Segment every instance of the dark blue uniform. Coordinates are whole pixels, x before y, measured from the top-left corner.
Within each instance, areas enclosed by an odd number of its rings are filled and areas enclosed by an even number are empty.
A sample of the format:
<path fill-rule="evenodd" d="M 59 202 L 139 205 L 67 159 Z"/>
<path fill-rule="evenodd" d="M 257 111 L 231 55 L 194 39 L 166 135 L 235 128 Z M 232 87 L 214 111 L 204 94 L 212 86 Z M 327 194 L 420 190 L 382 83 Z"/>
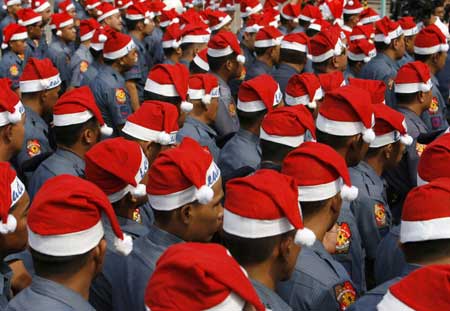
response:
<path fill-rule="evenodd" d="M 244 56 L 245 56 L 245 66 L 246 70 L 249 70 L 250 66 L 252 65 L 256 58 L 254 52 L 249 49 L 246 45 L 242 44 L 240 45 Z"/>
<path fill-rule="evenodd" d="M 146 48 L 149 54 L 152 63 L 148 63 L 148 67 L 151 68 L 155 65 L 158 64 L 162 63 L 164 60 L 164 52 L 162 46 L 162 39 L 163 33 L 161 29 L 157 27 L 155 27 L 153 31 L 150 35 L 146 36 L 144 40 Z"/>
<path fill-rule="evenodd" d="M 260 299 L 266 308 L 267 309 L 273 311 L 292 311 L 292 308 L 272 290 L 268 288 L 264 285 L 257 281 L 251 278 L 251 282 L 257 293 Z"/>
<path fill-rule="evenodd" d="M 93 57 L 87 46 L 81 44 L 79 48 L 76 50 L 71 59 L 70 64 L 71 75 L 70 86 L 75 87 L 81 87 L 81 82 L 86 72 L 89 68 L 93 61 Z"/>
<path fill-rule="evenodd" d="M 247 72 L 246 73 L 245 80 L 249 80 L 256 77 L 260 75 L 266 74 L 271 75 L 272 73 L 273 68 L 264 63 L 257 59 L 255 59 L 255 60 L 250 66 Z"/>
<path fill-rule="evenodd" d="M 404 56 L 399 60 L 397 62 L 399 68 L 408 63 L 413 62 L 415 61 L 413 57 L 410 55 L 408 54 L 410 53 L 405 52 Z"/>
<path fill-rule="evenodd" d="M 0 63 L 0 78 L 9 78 L 12 82 L 11 89 L 15 89 L 19 88 L 19 80 L 24 68 L 26 61 L 26 57 L 21 57 L 12 51 L 8 50 L 2 56 Z"/>
<path fill-rule="evenodd" d="M 214 126 L 215 129 L 220 137 L 233 133 L 237 132 L 239 128 L 239 121 L 236 112 L 236 105 L 231 93 L 230 87 L 228 85 L 218 74 L 213 74 L 217 77 L 219 84 L 219 91 L 220 95 L 219 100 L 219 105 Z"/>
<path fill-rule="evenodd" d="M 3 29 L 8 25 L 12 23 L 16 23 L 16 20 L 10 15 L 8 14 L 4 17 L 3 17 L 0 23 L 0 39 L 1 37 L 3 41 Z"/>
<path fill-rule="evenodd" d="M 440 71 L 436 74 L 439 83 L 438 87 L 440 92 L 444 99 L 448 99 L 449 97 L 450 83 L 450 53 L 448 53 L 445 65 L 445 67 Z M 450 117 L 450 112 L 448 108 L 447 111 L 447 117 Z"/>
<path fill-rule="evenodd" d="M 275 81 L 279 84 L 280 90 L 284 95 L 285 91 L 288 81 L 293 75 L 298 74 L 300 73 L 293 67 L 287 64 L 283 63 L 281 63 L 278 67 L 278 68 L 273 71 L 272 75 Z"/>
<path fill-rule="evenodd" d="M 431 79 L 433 85 L 432 88 L 432 94 L 433 96 L 431 105 L 428 110 L 424 112 L 421 116 L 422 120 L 424 121 L 428 128 L 434 131 L 447 129 L 449 125 L 446 118 L 447 114 L 447 106 L 448 98 L 446 102 L 441 94 L 439 90 L 439 82 L 436 76 L 432 76 Z"/>
<path fill-rule="evenodd" d="M 72 53 L 73 52 L 70 46 L 64 43 L 63 41 L 56 37 L 53 37 L 53 40 L 49 47 L 47 52 L 47 56 L 58 70 L 59 71 L 62 84 L 61 86 L 64 91 L 70 84 L 72 72 L 71 71 L 70 65 Z"/>
<path fill-rule="evenodd" d="M 83 73 L 82 78 L 81 76 L 80 86 L 88 86 L 90 87 L 91 82 L 96 78 L 100 68 L 106 65 L 99 63 L 94 60 L 89 66 L 87 70 Z"/>
<path fill-rule="evenodd" d="M 0 268 L 0 294 L 1 292 L 0 299 L 0 310 L 5 310 L 8 303 L 12 298 L 11 282 L 12 276 L 12 271 L 9 267 L 5 262 L 2 262 Z"/>
<path fill-rule="evenodd" d="M 131 35 L 135 44 L 138 55 L 138 60 L 134 67 L 128 71 L 124 73 L 124 77 L 126 81 L 131 80 L 135 81 L 139 97 L 139 101 L 142 102 L 144 99 L 144 89 L 148 73 L 150 68 L 148 64 L 153 64 L 149 54 L 146 49 L 144 42 L 143 42 Z"/>
<path fill-rule="evenodd" d="M 29 38 L 26 41 L 27 46 L 26 49 L 26 58 L 32 57 L 43 60 L 42 59 L 46 58 L 46 53 L 48 49 L 48 45 L 44 33 L 41 38 L 37 43 L 33 40 Z"/>

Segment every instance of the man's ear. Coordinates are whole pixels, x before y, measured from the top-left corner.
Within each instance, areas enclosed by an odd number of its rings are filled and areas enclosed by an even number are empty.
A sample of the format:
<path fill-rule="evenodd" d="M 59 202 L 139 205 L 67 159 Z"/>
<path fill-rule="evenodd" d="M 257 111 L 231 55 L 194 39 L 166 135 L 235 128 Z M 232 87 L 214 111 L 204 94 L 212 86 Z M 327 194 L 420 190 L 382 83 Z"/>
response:
<path fill-rule="evenodd" d="M 339 68 L 339 62 L 337 58 L 338 57 L 333 56 L 331 62 L 333 68 Z"/>
<path fill-rule="evenodd" d="M 2 132 L 1 130 L 0 135 L 1 139 L 8 143 L 11 143 L 13 139 L 13 126 L 12 124 L 8 124 L 4 126 Z"/>
<path fill-rule="evenodd" d="M 386 159 L 390 159 L 392 157 L 393 149 L 393 144 L 389 144 L 384 147 L 382 153 L 383 151 L 384 156 Z"/>
<path fill-rule="evenodd" d="M 189 203 L 181 207 L 180 210 L 179 215 L 181 222 L 187 225 L 192 222 L 193 214 L 193 203 Z"/>
<path fill-rule="evenodd" d="M 97 142 L 97 138 L 95 132 L 92 128 L 85 128 L 82 133 L 82 141 L 84 144 L 91 145 Z"/>
<path fill-rule="evenodd" d="M 92 250 L 92 254 L 93 260 L 95 264 L 95 275 L 99 274 L 102 270 L 107 247 L 107 243 L 105 239 L 102 239 L 96 247 Z"/>
<path fill-rule="evenodd" d="M 287 262 L 293 250 L 294 244 L 294 236 L 285 236 L 281 238 L 279 243 L 278 246 L 278 257 L 282 258 L 284 262 Z"/>

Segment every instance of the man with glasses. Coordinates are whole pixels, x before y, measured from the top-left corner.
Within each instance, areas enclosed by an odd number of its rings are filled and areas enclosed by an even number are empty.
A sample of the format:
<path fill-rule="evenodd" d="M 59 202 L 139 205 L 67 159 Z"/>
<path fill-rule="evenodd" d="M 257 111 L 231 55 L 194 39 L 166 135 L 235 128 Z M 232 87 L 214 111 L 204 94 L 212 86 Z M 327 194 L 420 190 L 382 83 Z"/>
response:
<path fill-rule="evenodd" d="M 26 58 L 33 57 L 39 59 L 45 58 L 45 52 L 48 48 L 47 43 L 43 34 L 43 30 L 44 24 L 41 15 L 30 8 L 25 8 L 27 9 L 22 9 L 17 12 L 19 24 L 27 28 L 28 37 L 26 40 L 26 50 L 25 54 Z"/>

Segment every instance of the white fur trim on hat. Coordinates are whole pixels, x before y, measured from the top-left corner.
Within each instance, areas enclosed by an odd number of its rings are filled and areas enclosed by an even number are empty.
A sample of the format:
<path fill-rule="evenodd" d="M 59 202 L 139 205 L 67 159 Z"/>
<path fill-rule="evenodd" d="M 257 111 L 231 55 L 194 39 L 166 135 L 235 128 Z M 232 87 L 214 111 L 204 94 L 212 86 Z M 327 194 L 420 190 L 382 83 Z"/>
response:
<path fill-rule="evenodd" d="M 108 17 L 112 16 L 112 15 L 120 13 L 118 9 L 114 9 L 108 12 L 104 13 L 101 11 L 97 11 L 99 15 L 97 18 L 97 21 L 100 22 L 107 18 Z"/>
<path fill-rule="evenodd" d="M 286 49 L 295 50 L 301 52 L 307 53 L 307 47 L 306 45 L 295 42 L 283 41 L 285 40 L 281 41 L 281 49 Z"/>
<path fill-rule="evenodd" d="M 18 20 L 18 24 L 22 26 L 27 26 L 32 25 L 36 23 L 38 23 L 42 21 L 42 16 L 39 15 L 31 19 L 25 21 L 21 20 Z"/>
<path fill-rule="evenodd" d="M 417 26 L 412 27 L 414 28 L 407 29 L 403 29 L 404 35 L 405 36 L 412 36 L 418 34 L 419 30 Z"/>
<path fill-rule="evenodd" d="M 340 39 L 338 39 L 334 48 L 329 50 L 326 52 L 322 54 L 318 55 L 312 55 L 311 53 L 311 59 L 313 62 L 320 63 L 334 56 L 340 56 L 342 53 L 342 49 L 346 47 L 345 46 Z"/>
<path fill-rule="evenodd" d="M 230 47 L 232 46 L 227 46 L 226 48 L 222 49 L 216 49 L 208 48 L 207 53 L 209 56 L 218 58 L 232 54 L 235 51 Z"/>
<path fill-rule="evenodd" d="M 216 311 L 235 310 L 242 310 L 245 306 L 246 302 L 238 295 L 233 292 L 231 292 L 220 304 L 204 310 L 205 311 Z"/>
<path fill-rule="evenodd" d="M 176 90 L 175 86 L 172 84 L 160 84 L 150 79 L 147 79 L 145 85 L 144 90 L 150 92 L 164 96 L 169 97 L 174 97 L 179 96 L 178 92 Z"/>
<path fill-rule="evenodd" d="M 122 129 L 122 132 L 128 135 L 141 140 L 149 142 L 151 141 L 163 145 L 170 145 L 175 144 L 176 140 L 176 132 L 170 133 L 163 132 L 150 129 L 129 121 L 127 121 Z M 162 134 L 167 134 L 168 136 Z"/>
<path fill-rule="evenodd" d="M 195 100 L 201 99 L 205 104 L 209 104 L 210 102 L 206 103 L 205 100 L 208 99 L 204 97 L 206 96 L 210 96 L 209 101 L 212 99 L 210 98 L 218 98 L 220 95 L 219 91 L 219 87 L 215 87 L 217 88 L 212 89 L 210 93 L 208 94 L 206 94 L 204 89 L 190 89 L 189 87 L 188 92 L 189 98 Z"/>
<path fill-rule="evenodd" d="M 282 36 L 274 39 L 260 40 L 256 40 L 254 44 L 254 45 L 256 48 L 260 48 L 271 47 L 281 45 L 281 43 L 283 38 Z"/>
<path fill-rule="evenodd" d="M 187 35 L 183 37 L 182 36 L 181 42 L 182 44 L 187 43 L 206 43 L 209 41 L 210 37 L 209 33 L 208 35 Z"/>
<path fill-rule="evenodd" d="M 28 38 L 28 36 L 27 32 L 23 32 L 21 33 L 17 33 L 11 36 L 10 40 L 9 41 L 9 42 L 19 40 L 24 40 Z"/>
<path fill-rule="evenodd" d="M 53 125 L 58 127 L 61 126 L 66 126 L 75 124 L 79 124 L 83 123 L 87 121 L 94 116 L 92 112 L 90 110 L 86 110 L 82 112 L 81 112 L 65 114 L 54 114 L 53 117 Z"/>
<path fill-rule="evenodd" d="M 209 64 L 206 62 L 197 54 L 194 58 L 193 61 L 195 64 L 203 70 L 208 72 L 210 69 Z"/>
<path fill-rule="evenodd" d="M 304 141 L 304 135 L 292 136 L 285 136 L 271 135 L 265 132 L 263 128 L 261 126 L 260 133 L 260 139 L 273 142 L 279 144 L 288 146 L 296 148 L 297 147 L 301 145 Z"/>
<path fill-rule="evenodd" d="M 324 117 L 319 113 L 316 120 L 316 127 L 321 131 L 330 134 L 338 136 L 351 136 L 363 133 L 367 130 L 362 122 L 356 121 L 358 122 L 353 122 L 337 121 L 331 120 Z"/>
<path fill-rule="evenodd" d="M 383 42 L 386 44 L 390 44 L 392 40 L 393 40 L 399 37 L 403 34 L 403 31 L 400 25 L 396 29 L 390 32 L 386 35 L 382 34 L 375 34 L 374 39 L 375 42 Z"/>
<path fill-rule="evenodd" d="M 414 46 L 414 53 L 416 54 L 425 55 L 429 55 L 434 54 L 440 52 L 446 52 L 449 50 L 449 46 L 446 42 L 446 44 L 439 44 L 434 46 L 428 47 L 420 47 Z"/>
<path fill-rule="evenodd" d="M 375 23 L 377 21 L 381 19 L 382 18 L 378 15 L 373 15 L 375 16 L 371 16 L 363 18 L 360 21 L 360 23 L 363 25 L 371 23 Z"/>
<path fill-rule="evenodd" d="M 317 185 L 305 186 L 298 186 L 298 202 L 306 202 L 319 201 L 331 198 L 341 191 L 341 189 L 343 186 L 343 182 L 341 177 L 340 177 L 334 181 L 327 183 Z"/>
<path fill-rule="evenodd" d="M 257 3 L 259 4 L 252 8 L 247 6 L 245 12 L 241 12 L 241 17 L 244 18 L 256 13 L 257 13 L 263 9 L 263 7 L 261 3 Z"/>
<path fill-rule="evenodd" d="M 34 80 L 30 80 L 20 81 L 19 84 L 20 89 L 21 93 L 31 93 L 54 88 L 60 85 L 61 81 L 59 73 L 57 75 L 44 79 Z"/>
<path fill-rule="evenodd" d="M 415 93 L 420 91 L 423 92 L 427 92 L 431 90 L 433 85 L 431 79 L 430 79 L 425 83 L 422 82 L 418 83 L 396 83 L 394 88 L 396 93 Z"/>
<path fill-rule="evenodd" d="M 415 311 L 415 309 L 411 308 L 399 300 L 388 290 L 381 301 L 377 306 L 377 310 L 380 311 Z"/>
<path fill-rule="evenodd" d="M 401 220 L 400 233 L 400 242 L 402 243 L 424 241 L 431 240 L 446 239 L 450 239 L 450 217 L 442 217 L 428 220 L 418 221 L 407 221 Z"/>
<path fill-rule="evenodd" d="M 162 41 L 162 47 L 165 48 L 172 48 L 176 49 L 180 47 L 181 43 L 181 40 L 170 40 L 168 41 Z"/>
<path fill-rule="evenodd" d="M 226 15 L 220 22 L 220 23 L 214 26 L 212 26 L 210 27 L 211 31 L 215 31 L 218 30 L 232 21 L 231 17 L 228 15 Z"/>
<path fill-rule="evenodd" d="M 372 58 L 376 56 L 377 52 L 376 53 L 376 49 L 374 49 L 370 51 L 368 55 L 367 55 L 363 53 L 359 54 L 355 54 L 350 51 L 348 51 L 348 58 L 353 61 L 363 61 L 364 63 L 368 63 Z"/>
<path fill-rule="evenodd" d="M 95 32 L 95 29 L 91 31 L 82 36 L 80 36 L 80 41 L 82 42 L 92 39 L 93 36 Z"/>
<path fill-rule="evenodd" d="M 136 46 L 133 40 L 131 38 L 129 42 L 127 45 L 120 49 L 119 50 L 107 53 L 103 53 L 104 58 L 114 60 L 122 57 L 126 55 L 133 50 Z"/>
<path fill-rule="evenodd" d="M 35 3 L 39 6 L 33 10 L 36 12 L 37 13 L 41 13 L 47 9 L 48 8 L 50 8 L 50 3 L 47 1 L 46 1 L 44 2 L 40 5 L 37 3 Z"/>
<path fill-rule="evenodd" d="M 372 148 L 377 148 L 388 145 L 389 144 L 394 143 L 400 140 L 400 133 L 395 130 L 388 133 L 381 135 L 376 136 L 374 140 L 370 143 L 369 147 Z"/>
<path fill-rule="evenodd" d="M 3 126 L 11 123 L 14 124 L 18 123 L 21 119 L 22 115 L 25 111 L 25 109 L 21 101 L 19 99 L 19 101 L 15 106 L 15 112 L 13 113 L 8 112 L 10 111 L 6 111 L 0 112 L 0 126 Z"/>

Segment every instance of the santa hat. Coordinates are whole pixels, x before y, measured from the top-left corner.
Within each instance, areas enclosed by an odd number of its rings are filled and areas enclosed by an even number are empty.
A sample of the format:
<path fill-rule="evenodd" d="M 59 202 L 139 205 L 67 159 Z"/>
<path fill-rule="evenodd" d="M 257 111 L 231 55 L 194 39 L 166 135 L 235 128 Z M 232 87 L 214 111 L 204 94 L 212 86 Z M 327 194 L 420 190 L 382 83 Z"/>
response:
<path fill-rule="evenodd" d="M 158 101 L 151 100 L 147 101 L 144 101 L 137 111 L 129 116 L 122 130 L 122 132 L 134 138 L 148 142 L 155 142 L 161 145 L 171 145 L 175 144 L 175 140 L 178 129 L 178 112 L 175 106 L 169 103 Z"/>
<path fill-rule="evenodd" d="M 104 44 L 103 53 L 103 58 L 111 60 L 115 60 L 127 55 L 129 53 L 136 47 L 131 37 L 116 31 L 112 31 L 107 33 L 107 39 Z"/>
<path fill-rule="evenodd" d="M 304 227 L 301 212 L 301 208 L 298 202 L 299 192 L 292 177 L 284 175 L 273 170 L 263 169 L 250 176 L 234 179 L 227 183 L 226 188 L 227 197 L 224 208 L 224 215 L 223 230 L 227 233 L 239 237 L 253 239 L 270 237 L 280 235 L 296 229 L 295 243 L 299 245 L 304 245 L 311 246 L 315 241 L 315 236 L 312 231 Z"/>
<path fill-rule="evenodd" d="M 50 4 L 48 1 L 44 0 L 31 0 L 31 8 L 37 13 L 41 13 L 52 6 Z M 15 0 L 20 2 L 22 2 L 19 0 Z"/>
<path fill-rule="evenodd" d="M 448 164 L 450 160 L 450 134 L 447 133 L 437 139 L 427 146 L 420 157 L 417 169 L 417 185 L 420 186 L 428 183 L 438 178 L 445 177 L 450 178 L 450 167 Z"/>
<path fill-rule="evenodd" d="M 6 234 L 11 233 L 15 231 L 17 227 L 17 221 L 15 217 L 11 214 L 9 212 L 26 192 L 25 186 L 17 176 L 16 172 L 11 166 L 8 162 L 0 162 L 0 176 L 3 178 L 0 178 L 0 219 L 1 217 L 0 226 L 0 234 Z"/>
<path fill-rule="evenodd" d="M 15 23 L 9 23 L 3 30 L 3 41 L 1 45 L 1 49 L 6 49 L 8 46 L 10 41 L 24 40 L 28 38 L 27 30 L 25 26 L 22 26 Z"/>
<path fill-rule="evenodd" d="M 388 46 L 391 42 L 391 41 L 401 36 L 403 32 L 402 28 L 399 23 L 393 21 L 386 16 L 384 18 L 375 22 L 375 31 L 374 42 L 382 42 Z"/>
<path fill-rule="evenodd" d="M 390 287 L 379 304 L 377 306 L 377 310 L 382 311 L 390 311 L 394 310 L 398 311 L 427 310 L 450 310 L 450 301 L 448 298 L 450 294 L 450 265 L 446 264 L 438 265 L 426 265 L 419 269 L 414 271 Z"/>
<path fill-rule="evenodd" d="M 331 25 L 328 21 L 321 19 L 315 19 L 311 21 L 308 27 L 308 29 L 311 29 L 317 31 L 317 32 L 324 31 L 330 28 L 331 26 Z"/>
<path fill-rule="evenodd" d="M 315 19 L 322 19 L 322 15 L 319 8 L 313 5 L 309 4 L 307 4 L 301 11 L 300 16 L 299 14 L 299 19 L 303 21 L 310 22 Z"/>
<path fill-rule="evenodd" d="M 137 197 L 144 197 L 146 194 L 146 188 L 145 184 L 141 184 L 149 168 L 149 163 L 139 143 L 119 137 L 104 140 L 92 147 L 85 155 L 86 168 L 85 169 L 85 177 L 104 191 L 111 203 L 119 201 L 129 193 Z"/>
<path fill-rule="evenodd" d="M 368 63 L 372 58 L 376 56 L 377 52 L 375 46 L 366 39 L 361 39 L 357 40 L 354 40 L 350 42 L 348 50 L 348 58 L 353 61 L 363 61 L 364 63 Z"/>
<path fill-rule="evenodd" d="M 196 74 L 189 77 L 189 83 L 188 94 L 190 100 L 201 100 L 203 104 L 208 105 L 211 103 L 211 98 L 217 98 L 220 96 L 218 79 L 214 75 L 208 74 Z"/>
<path fill-rule="evenodd" d="M 202 24 L 204 28 L 208 28 L 207 27 L 205 20 L 207 21 L 207 19 L 205 19 L 201 16 L 199 12 L 192 8 L 184 12 L 180 15 L 179 16 L 180 24 L 180 28 L 183 29 L 186 25 L 191 24 L 195 25 L 198 24 Z"/>
<path fill-rule="evenodd" d="M 180 47 L 181 43 L 181 31 L 179 27 L 179 24 L 170 24 L 166 29 L 162 38 L 162 47 L 165 48 L 173 48 L 175 49 Z"/>
<path fill-rule="evenodd" d="M 98 7 L 101 3 L 101 1 L 97 0 L 86 0 L 85 2 L 85 6 L 86 10 L 91 10 Z"/>
<path fill-rule="evenodd" d="M 360 20 L 359 22 L 363 25 L 375 23 L 381 19 L 380 15 L 372 8 L 371 7 L 367 7 L 360 13 L 359 18 L 360 16 Z"/>
<path fill-rule="evenodd" d="M 166 5 L 163 1 L 159 1 L 159 0 L 157 1 L 147 2 L 147 3 L 149 10 L 155 14 L 155 16 L 159 16 L 162 15 L 162 12 L 165 11 Z"/>
<path fill-rule="evenodd" d="M 160 19 L 160 27 L 165 28 L 173 24 L 179 24 L 179 21 L 178 14 L 175 9 L 171 9 L 169 10 L 164 10 L 161 12 Z"/>
<path fill-rule="evenodd" d="M 315 36 L 310 40 L 310 50 L 311 58 L 312 62 L 320 63 L 334 56 L 342 55 L 343 50 L 345 46 L 341 40 L 338 32 L 334 29 L 330 28 L 322 31 Z"/>
<path fill-rule="evenodd" d="M 80 41 L 83 42 L 89 40 L 91 40 L 94 35 L 95 30 L 100 27 L 100 25 L 95 19 L 91 18 L 83 20 L 80 21 Z"/>
<path fill-rule="evenodd" d="M 208 42 L 210 38 L 210 33 L 207 28 L 205 24 L 201 23 L 190 23 L 185 26 L 182 30 L 182 37 L 181 42 L 182 44 L 189 43 L 208 43 Z"/>
<path fill-rule="evenodd" d="M 219 11 L 208 11 L 207 15 L 209 22 L 209 28 L 213 31 L 219 30 L 221 28 L 228 24 L 232 21 L 232 18 L 226 13 Z"/>
<path fill-rule="evenodd" d="M 346 82 L 343 73 L 340 71 L 336 71 L 328 73 L 320 74 L 318 76 L 323 92 L 325 93 L 329 92 L 346 85 Z"/>
<path fill-rule="evenodd" d="M 301 105 L 306 106 L 311 109 L 315 109 L 317 105 L 316 101 L 322 99 L 324 95 L 319 78 L 315 74 L 311 73 L 295 74 L 289 80 L 285 92 L 285 99 L 286 105 L 292 106 Z"/>
<path fill-rule="evenodd" d="M 444 24 L 438 16 L 435 20 L 434 25 L 439 28 L 442 33 L 447 39 L 448 40 L 450 40 L 450 35 L 448 25 Z"/>
<path fill-rule="evenodd" d="M 63 12 L 65 13 L 57 13 L 53 14 L 51 18 L 50 29 L 55 30 L 57 30 L 56 33 L 57 36 L 61 36 L 61 29 L 63 28 L 74 24 L 74 20 L 71 15 L 67 14 L 69 13 Z"/>
<path fill-rule="evenodd" d="M 442 32 L 436 25 L 432 24 L 422 29 L 417 35 L 414 42 L 414 53 L 421 55 L 430 55 L 435 53 L 444 52 L 448 51 L 449 47 L 446 36 Z"/>
<path fill-rule="evenodd" d="M 101 127 L 101 133 L 106 136 L 112 135 L 113 130 L 105 124 L 103 117 L 97 105 L 93 94 L 88 86 L 84 86 L 64 93 L 57 101 L 53 109 L 53 125 L 57 127 L 61 127 L 84 123 L 93 117 L 95 117 Z"/>
<path fill-rule="evenodd" d="M 235 34 L 229 31 L 222 31 L 212 37 L 208 44 L 208 48 L 207 55 L 211 57 L 218 58 L 226 56 L 234 53 L 238 54 L 237 57 L 237 61 L 241 63 L 245 63 L 245 58 L 242 54 L 241 48 Z"/>
<path fill-rule="evenodd" d="M 127 9 L 134 4 L 134 1 L 132 0 L 115 0 L 115 7 L 119 9 L 120 10 L 125 10 Z M 100 4 L 100 3 L 101 2 L 97 3 Z M 141 3 L 136 3 L 139 4 Z"/>
<path fill-rule="evenodd" d="M 258 13 L 263 9 L 263 7 L 259 0 L 241 0 L 240 3 L 240 13 L 241 18 L 245 18 L 250 16 L 251 15 Z"/>
<path fill-rule="evenodd" d="M 374 115 L 373 106 L 371 103 L 371 97 L 368 91 L 352 86 L 345 86 L 326 93 L 325 98 L 319 109 L 319 113 L 316 120 L 316 126 L 318 130 L 332 135 L 341 136 L 351 136 L 361 134 L 364 141 L 370 144 L 375 138 L 375 134 L 372 128 L 374 124 Z M 364 98 L 364 103 L 360 100 Z"/>
<path fill-rule="evenodd" d="M 15 92 L 10 89 L 12 82 L 7 78 L 1 78 L 0 81 L 0 127 L 4 126 L 11 123 L 16 124 L 22 120 L 22 115 L 25 111 L 24 107 L 20 99 Z"/>
<path fill-rule="evenodd" d="M 257 33 L 259 30 L 267 25 L 266 21 L 264 19 L 264 15 L 260 14 L 255 14 L 248 17 L 246 24 L 244 28 L 244 32 L 249 33 Z"/>
<path fill-rule="evenodd" d="M 344 5 L 344 1 L 342 0 L 325 0 L 319 7 L 322 13 L 324 19 L 330 20 L 334 20 L 341 19 L 342 17 Z"/>
<path fill-rule="evenodd" d="M 436 179 L 427 184 L 412 189 L 408 194 L 403 205 L 401 220 L 400 239 L 400 243 L 417 242 L 445 239 L 450 239 L 450 178 L 446 177 Z"/>
<path fill-rule="evenodd" d="M 312 202 L 325 200 L 331 198 L 340 192 L 342 199 L 349 201 L 355 200 L 358 194 L 358 189 L 351 184 L 350 175 L 344 158 L 328 145 L 312 142 L 305 142 L 293 151 L 289 153 L 283 162 L 282 173 L 293 177 L 298 187 L 298 201 L 303 202 Z"/>
<path fill-rule="evenodd" d="M 290 33 L 283 37 L 282 41 L 281 42 L 281 49 L 295 50 L 296 51 L 306 53 L 308 52 L 309 39 L 307 35 L 304 33 Z"/>
<path fill-rule="evenodd" d="M 7 7 L 15 5 L 20 5 L 22 4 L 21 0 L 4 0 L 4 3 L 2 7 L 6 12 L 7 8 Z"/>
<path fill-rule="evenodd" d="M 235 5 L 234 0 L 222 0 L 220 3 L 218 10 L 224 12 L 234 12 L 235 10 Z"/>
<path fill-rule="evenodd" d="M 29 26 L 37 23 L 42 22 L 42 16 L 33 10 L 29 8 L 25 8 L 20 10 L 16 12 L 18 19 L 18 24 L 22 26 Z"/>
<path fill-rule="evenodd" d="M 291 20 L 297 23 L 301 12 L 301 3 L 291 3 L 287 2 L 282 8 L 280 12 L 281 16 L 286 20 Z"/>
<path fill-rule="evenodd" d="M 135 3 L 137 4 L 133 4 L 126 9 L 126 11 L 125 18 L 132 21 L 136 21 L 143 20 L 145 25 L 146 24 L 150 24 L 150 20 L 154 18 L 154 13 L 148 11 L 148 10 L 143 3 Z"/>
<path fill-rule="evenodd" d="M 105 2 L 103 2 L 98 6 L 97 7 L 97 16 L 98 14 L 97 21 L 100 22 L 106 19 L 106 18 L 119 13 L 119 10 L 113 6 L 109 3 Z"/>
<path fill-rule="evenodd" d="M 58 69 L 53 65 L 51 61 L 47 58 L 40 60 L 36 58 L 30 57 L 28 61 L 24 68 L 23 72 L 20 78 L 19 84 L 21 93 L 32 93 L 55 88 L 61 84 L 61 81 Z"/>
<path fill-rule="evenodd" d="M 193 58 L 193 62 L 200 68 L 206 72 L 209 72 L 210 68 L 208 63 L 207 54 L 208 48 L 206 48 L 195 54 L 197 55 Z"/>
<path fill-rule="evenodd" d="M 383 81 L 377 80 L 373 80 L 354 78 L 349 78 L 349 85 L 351 85 L 368 91 L 371 95 L 372 100 L 372 104 L 385 104 L 385 97 L 386 85 Z"/>
<path fill-rule="evenodd" d="M 278 10 L 280 6 L 284 1 L 282 0 L 268 0 L 264 1 L 263 9 L 269 8 L 273 9 L 277 9 Z"/>
<path fill-rule="evenodd" d="M 415 22 L 414 23 L 414 18 L 410 16 L 406 16 L 401 18 L 397 21 L 399 23 L 403 30 L 404 36 L 411 36 L 416 35 L 419 31 L 417 26 Z"/>
<path fill-rule="evenodd" d="M 102 222 L 102 215 L 105 214 L 109 220 L 113 231 L 116 237 L 114 243 L 116 249 L 120 254 L 128 255 L 132 249 L 132 238 L 122 232 L 114 211 L 104 192 L 90 182 L 75 176 L 64 174 L 52 178 L 46 181 L 34 197 L 27 219 L 29 248 L 46 255 L 60 257 L 79 255 L 84 254 L 98 245 L 105 235 Z"/>
<path fill-rule="evenodd" d="M 395 83 L 395 93 L 415 93 L 420 91 L 424 92 L 428 92 L 432 89 L 432 85 L 430 71 L 427 65 L 419 61 L 411 62 L 404 65 L 399 69 L 396 77 L 394 81 Z"/>
<path fill-rule="evenodd" d="M 263 18 L 263 22 L 264 20 L 265 25 L 272 26 L 276 28 L 278 27 L 278 23 L 280 22 L 281 16 L 279 11 L 275 9 L 271 8 L 267 8 L 262 11 Z"/>
<path fill-rule="evenodd" d="M 352 41 L 363 39 L 369 40 L 372 44 L 375 34 L 374 33 L 374 27 L 371 25 L 357 25 L 352 28 L 352 31 L 349 38 L 351 42 Z"/>
<path fill-rule="evenodd" d="M 283 34 L 276 28 L 272 26 L 267 26 L 265 27 L 260 29 L 257 33 L 255 38 L 255 42 L 254 44 L 256 48 L 262 48 L 273 47 L 279 45 L 281 45 L 281 42 L 283 38 Z"/>
<path fill-rule="evenodd" d="M 75 7 L 71 0 L 66 0 L 64 1 L 59 3 L 58 6 L 58 11 L 59 13 L 68 12 L 72 10 L 75 10 Z"/>
<path fill-rule="evenodd" d="M 343 14 L 353 15 L 358 14 L 359 14 L 363 11 L 363 7 L 360 2 L 359 0 L 348 0 L 346 4 L 343 9 Z"/>
<path fill-rule="evenodd" d="M 300 105 L 290 107 L 288 106 L 279 108 L 268 113 L 262 122 L 260 133 L 260 139 L 295 148 L 301 145 L 305 141 L 304 136 L 307 130 L 311 133 L 312 136 L 315 140 L 315 129 L 314 120 L 311 114 L 306 107 Z"/>
<path fill-rule="evenodd" d="M 238 93 L 238 98 L 237 109 L 243 112 L 257 112 L 265 110 L 272 111 L 274 106 L 277 106 L 282 101 L 282 94 L 278 84 L 269 74 L 264 74 L 243 82 L 240 87 Z"/>
<path fill-rule="evenodd" d="M 246 274 L 245 270 L 236 262 L 227 249 L 218 244 L 208 243 L 179 243 L 168 248 L 159 259 L 145 291 L 145 304 L 148 310 L 160 311 L 165 310 L 177 310 L 181 305 L 184 310 L 242 310 L 247 303 L 255 307 L 257 311 L 264 311 L 265 309 Z"/>
<path fill-rule="evenodd" d="M 150 204 L 155 210 L 168 211 L 173 210 L 197 200 L 201 204 L 208 204 L 213 199 L 214 193 L 212 189 L 213 185 L 219 180 L 221 175 L 220 170 L 213 160 L 212 156 L 208 149 L 200 146 L 198 142 L 186 136 L 182 141 L 179 146 L 161 152 L 152 165 L 148 173 L 149 178 L 147 190 Z"/>
<path fill-rule="evenodd" d="M 188 89 L 188 84 L 189 72 L 185 65 L 181 64 L 169 65 L 171 64 L 158 64 L 151 69 L 148 75 L 144 89 L 145 91 L 161 95 L 167 97 L 180 97 L 182 101 L 180 107 L 182 111 L 187 112 L 192 111 L 193 105 L 186 100 Z"/>
<path fill-rule="evenodd" d="M 103 27 L 102 25 L 95 30 L 92 39 L 91 37 L 90 47 L 96 51 L 102 51 L 104 47 L 104 43 L 106 42 L 107 38 L 107 30 L 108 26 Z"/>

